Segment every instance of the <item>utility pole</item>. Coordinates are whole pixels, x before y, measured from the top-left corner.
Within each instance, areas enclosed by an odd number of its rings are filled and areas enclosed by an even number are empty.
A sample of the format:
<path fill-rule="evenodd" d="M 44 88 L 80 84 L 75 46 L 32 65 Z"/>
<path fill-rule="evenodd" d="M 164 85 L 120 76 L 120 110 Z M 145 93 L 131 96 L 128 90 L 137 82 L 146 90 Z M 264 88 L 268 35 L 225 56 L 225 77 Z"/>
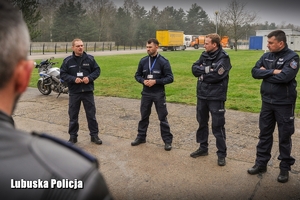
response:
<path fill-rule="evenodd" d="M 219 11 L 215 11 L 216 21 L 216 33 L 218 33 L 218 17 Z"/>

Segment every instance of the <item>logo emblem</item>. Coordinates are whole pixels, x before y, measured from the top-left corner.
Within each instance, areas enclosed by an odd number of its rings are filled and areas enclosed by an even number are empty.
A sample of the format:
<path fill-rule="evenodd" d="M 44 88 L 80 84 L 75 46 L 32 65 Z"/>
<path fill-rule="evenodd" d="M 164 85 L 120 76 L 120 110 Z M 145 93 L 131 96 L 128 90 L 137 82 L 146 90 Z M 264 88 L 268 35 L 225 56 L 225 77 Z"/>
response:
<path fill-rule="evenodd" d="M 220 75 L 222 75 L 225 71 L 224 67 L 220 67 L 222 68 L 219 68 L 218 73 Z"/>
<path fill-rule="evenodd" d="M 290 64 L 290 67 L 294 69 L 298 68 L 297 67 L 297 63 L 294 59 Z"/>

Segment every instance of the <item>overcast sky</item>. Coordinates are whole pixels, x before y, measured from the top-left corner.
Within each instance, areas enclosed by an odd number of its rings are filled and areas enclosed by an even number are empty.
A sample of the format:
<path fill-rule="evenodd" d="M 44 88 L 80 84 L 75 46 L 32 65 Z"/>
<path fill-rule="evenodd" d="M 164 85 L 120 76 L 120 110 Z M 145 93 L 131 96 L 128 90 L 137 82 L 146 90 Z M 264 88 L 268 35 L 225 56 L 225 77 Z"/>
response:
<path fill-rule="evenodd" d="M 274 22 L 277 25 L 285 24 L 286 25 L 290 23 L 300 27 L 300 6 L 299 0 L 272 0 L 274 1 L 266 0 L 237 0 L 241 2 L 246 3 L 246 9 L 249 11 L 255 11 L 257 14 L 259 22 L 264 23 L 268 20 L 269 24 Z M 157 6 L 161 10 L 167 6 L 172 6 L 177 9 L 182 7 L 186 12 L 190 8 L 193 3 L 197 3 L 197 5 L 201 6 L 208 16 L 214 19 L 215 11 L 226 8 L 228 4 L 232 0 L 170 0 L 138 0 L 140 6 L 144 6 L 146 10 L 150 10 L 153 6 Z M 123 6 L 124 0 L 112 0 L 116 5 L 118 7 Z"/>

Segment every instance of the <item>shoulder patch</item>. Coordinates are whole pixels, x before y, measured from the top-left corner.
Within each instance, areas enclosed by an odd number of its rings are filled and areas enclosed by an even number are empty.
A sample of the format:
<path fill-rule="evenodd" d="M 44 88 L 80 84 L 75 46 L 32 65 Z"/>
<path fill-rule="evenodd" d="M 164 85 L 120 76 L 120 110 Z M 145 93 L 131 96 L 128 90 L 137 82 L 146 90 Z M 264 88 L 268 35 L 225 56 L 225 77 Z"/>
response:
<path fill-rule="evenodd" d="M 225 71 L 224 67 L 222 66 L 223 67 L 219 68 L 218 73 L 220 75 L 222 75 Z"/>
<path fill-rule="evenodd" d="M 291 63 L 290 61 L 290 66 L 292 69 L 296 69 L 298 66 L 296 61 L 294 59 Z"/>

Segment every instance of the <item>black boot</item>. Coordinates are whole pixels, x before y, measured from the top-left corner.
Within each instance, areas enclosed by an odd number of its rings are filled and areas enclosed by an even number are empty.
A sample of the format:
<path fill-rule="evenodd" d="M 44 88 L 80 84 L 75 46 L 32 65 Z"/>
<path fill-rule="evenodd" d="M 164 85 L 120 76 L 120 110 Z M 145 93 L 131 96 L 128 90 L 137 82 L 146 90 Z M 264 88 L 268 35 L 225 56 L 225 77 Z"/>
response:
<path fill-rule="evenodd" d="M 102 140 L 97 136 L 91 136 L 91 142 L 95 142 L 93 143 L 100 145 L 102 144 Z"/>
<path fill-rule="evenodd" d="M 69 138 L 68 142 L 73 144 L 77 143 L 77 138 L 75 137 L 70 137 L 70 140 Z"/>
<path fill-rule="evenodd" d="M 280 169 L 280 173 L 277 179 L 278 182 L 284 183 L 288 181 L 289 177 L 289 171 L 287 170 Z"/>

